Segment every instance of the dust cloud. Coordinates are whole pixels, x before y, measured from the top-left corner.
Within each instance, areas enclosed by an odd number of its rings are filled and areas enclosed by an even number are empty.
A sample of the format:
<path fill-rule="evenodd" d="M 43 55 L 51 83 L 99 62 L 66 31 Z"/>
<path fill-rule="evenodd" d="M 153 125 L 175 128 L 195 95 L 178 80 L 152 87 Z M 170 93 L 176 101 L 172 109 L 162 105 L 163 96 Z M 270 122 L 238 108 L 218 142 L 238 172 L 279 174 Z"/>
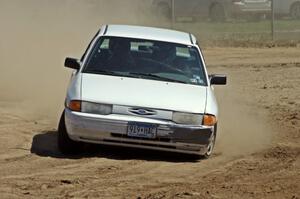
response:
<path fill-rule="evenodd" d="M 151 1 L 133 0 L 128 1 L 110 0 L 8 0 L 0 0 L 0 25 L 1 29 L 0 38 L 0 101 L 13 102 L 17 114 L 36 119 L 42 117 L 57 120 L 63 108 L 65 93 L 71 71 L 63 67 L 64 57 L 70 56 L 79 58 L 93 36 L 103 24 L 112 24 L 153 25 L 163 27 L 167 25 L 151 17 L 149 6 Z M 222 117 L 223 123 L 220 128 L 221 134 L 218 150 L 225 150 L 230 154 L 235 154 L 263 146 L 267 137 L 261 133 L 265 127 L 256 121 L 256 117 L 239 105 L 231 106 L 231 99 L 222 98 Z"/>
<path fill-rule="evenodd" d="M 252 104 L 257 102 L 253 100 L 254 98 L 253 94 L 255 87 L 252 82 L 245 78 L 242 72 L 239 73 L 235 70 L 226 69 L 226 67 L 213 68 L 214 73 L 223 73 L 228 75 L 228 84 L 224 87 L 215 87 L 220 112 L 218 126 L 218 136 L 216 148 L 216 152 L 221 154 L 225 158 L 251 154 L 265 149 L 271 146 L 273 137 L 276 131 L 273 128 L 267 111 L 256 104 Z"/>
<path fill-rule="evenodd" d="M 260 151 L 270 146 L 271 144 L 273 134 L 271 127 L 267 122 L 267 114 L 257 109 L 254 109 L 239 102 L 239 100 L 232 97 L 223 97 L 219 104 L 222 114 L 220 118 L 219 127 L 219 134 L 217 146 L 217 150 L 227 157 L 229 156 L 250 155 L 251 153 Z"/>
<path fill-rule="evenodd" d="M 12 0 L 0 0 L 0 25 L 1 29 L 0 46 L 0 100 L 19 102 L 17 106 L 20 107 L 22 113 L 33 113 L 33 117 L 47 116 L 56 117 L 62 109 L 66 88 L 71 71 L 63 68 L 63 61 L 66 56 L 80 57 L 90 40 L 102 25 L 111 23 L 118 24 L 143 24 L 142 18 L 138 15 L 144 11 L 139 8 L 145 1 L 134 0 L 128 1 L 106 0 Z"/>

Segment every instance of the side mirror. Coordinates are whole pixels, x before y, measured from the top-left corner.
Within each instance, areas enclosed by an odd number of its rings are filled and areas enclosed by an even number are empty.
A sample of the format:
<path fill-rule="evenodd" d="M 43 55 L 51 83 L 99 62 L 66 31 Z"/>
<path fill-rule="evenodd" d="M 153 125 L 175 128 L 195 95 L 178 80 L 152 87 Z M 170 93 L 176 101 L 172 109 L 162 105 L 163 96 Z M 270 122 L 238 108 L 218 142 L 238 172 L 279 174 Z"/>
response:
<path fill-rule="evenodd" d="M 79 60 L 75 59 L 76 58 L 71 58 L 67 57 L 65 60 L 64 66 L 68 68 L 75 69 L 75 70 L 79 70 L 80 68 L 80 64 Z"/>
<path fill-rule="evenodd" d="M 227 79 L 226 75 L 219 75 L 213 74 L 215 75 L 209 75 L 211 85 L 226 85 L 227 83 Z"/>

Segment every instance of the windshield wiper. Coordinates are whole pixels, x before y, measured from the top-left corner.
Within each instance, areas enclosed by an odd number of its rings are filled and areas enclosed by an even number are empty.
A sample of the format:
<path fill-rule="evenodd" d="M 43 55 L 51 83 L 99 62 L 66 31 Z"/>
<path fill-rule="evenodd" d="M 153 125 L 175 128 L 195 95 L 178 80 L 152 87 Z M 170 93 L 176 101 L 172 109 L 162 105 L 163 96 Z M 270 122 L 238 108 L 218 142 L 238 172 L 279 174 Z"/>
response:
<path fill-rule="evenodd" d="M 107 75 L 119 75 L 121 74 L 112 71 L 102 70 L 87 70 L 83 72 L 90 73 L 100 74 Z"/>
<path fill-rule="evenodd" d="M 164 77 L 157 75 L 149 73 L 129 73 L 130 75 L 134 75 L 146 77 L 150 77 L 155 79 L 158 80 L 167 81 L 171 82 L 182 83 L 187 84 L 187 82 L 182 81 L 169 78 L 165 77 Z"/>
<path fill-rule="evenodd" d="M 104 70 L 87 70 L 83 72 L 95 74 L 110 75 L 114 76 L 131 77 L 138 76 L 149 77 L 158 80 L 166 81 L 171 82 L 182 83 L 187 84 L 187 82 L 182 81 L 169 78 L 149 73 L 135 73 L 123 74 L 116 72 Z"/>

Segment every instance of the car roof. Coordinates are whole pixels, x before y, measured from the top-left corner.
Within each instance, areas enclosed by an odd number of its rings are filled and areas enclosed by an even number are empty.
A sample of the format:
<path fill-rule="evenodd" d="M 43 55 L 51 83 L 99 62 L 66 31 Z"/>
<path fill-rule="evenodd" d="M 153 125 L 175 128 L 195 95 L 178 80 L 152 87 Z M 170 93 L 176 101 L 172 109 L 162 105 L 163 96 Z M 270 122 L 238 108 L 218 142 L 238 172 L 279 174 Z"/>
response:
<path fill-rule="evenodd" d="M 119 37 L 133 38 L 151 40 L 162 41 L 181 44 L 188 45 L 196 45 L 196 39 L 192 34 L 168 29 L 149 27 L 141 26 L 119 25 L 106 25 L 101 28 L 100 35 Z"/>

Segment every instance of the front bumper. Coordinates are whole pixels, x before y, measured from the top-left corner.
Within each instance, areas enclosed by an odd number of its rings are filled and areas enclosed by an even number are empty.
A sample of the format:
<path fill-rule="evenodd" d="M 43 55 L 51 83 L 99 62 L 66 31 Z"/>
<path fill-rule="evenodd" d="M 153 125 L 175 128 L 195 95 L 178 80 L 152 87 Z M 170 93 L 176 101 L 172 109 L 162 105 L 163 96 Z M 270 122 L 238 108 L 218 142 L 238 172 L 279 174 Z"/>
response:
<path fill-rule="evenodd" d="M 106 116 L 83 113 L 73 112 L 67 109 L 65 111 L 65 119 L 67 131 L 69 136 L 72 140 L 93 143 L 117 146 L 140 148 L 176 152 L 201 155 L 205 154 L 207 151 L 207 147 L 214 131 L 214 127 L 201 126 L 179 125 L 172 122 L 126 115 L 118 115 L 114 114 Z M 127 136 L 127 130 L 128 122 L 144 123 L 157 125 L 157 135 L 155 139 L 132 138 Z"/>

